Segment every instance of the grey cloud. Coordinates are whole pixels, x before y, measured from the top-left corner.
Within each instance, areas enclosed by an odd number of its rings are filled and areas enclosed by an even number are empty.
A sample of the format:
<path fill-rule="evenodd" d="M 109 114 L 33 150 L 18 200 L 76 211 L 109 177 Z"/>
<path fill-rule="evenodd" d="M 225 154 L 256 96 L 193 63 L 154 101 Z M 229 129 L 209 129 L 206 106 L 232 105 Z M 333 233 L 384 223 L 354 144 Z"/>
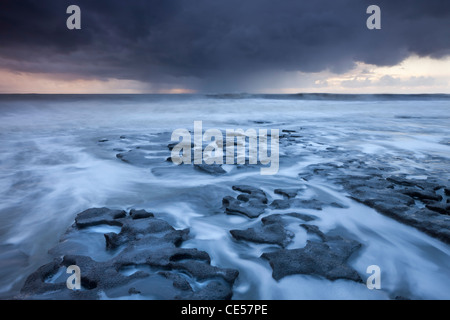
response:
<path fill-rule="evenodd" d="M 450 2 L 442 0 L 411 0 L 406 2 L 398 0 L 313 0 L 198 0 L 194 1 L 178 0 L 54 0 L 5 0 L 0 3 L 0 66 L 12 70 L 66 74 L 72 77 L 105 79 L 110 78 L 139 80 L 144 82 L 173 85 L 177 84 L 205 91 L 231 90 L 246 86 L 244 81 L 260 73 L 300 71 L 313 72 L 328 70 L 338 73 L 348 71 L 358 61 L 379 65 L 394 65 L 412 54 L 439 58 L 450 54 Z M 370 31 L 365 26 L 366 8 L 374 2 L 382 8 L 382 30 Z M 82 30 L 72 31 L 65 29 L 66 9 L 71 4 L 80 5 L 82 12 Z"/>

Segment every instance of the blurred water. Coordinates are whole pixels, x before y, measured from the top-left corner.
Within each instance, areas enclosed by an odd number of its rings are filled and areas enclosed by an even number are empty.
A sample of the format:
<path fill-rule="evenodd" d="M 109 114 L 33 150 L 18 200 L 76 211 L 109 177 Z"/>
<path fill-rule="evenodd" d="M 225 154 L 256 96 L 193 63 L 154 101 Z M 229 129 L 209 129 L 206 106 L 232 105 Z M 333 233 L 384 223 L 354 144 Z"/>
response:
<path fill-rule="evenodd" d="M 333 186 L 321 181 L 306 182 L 308 188 L 328 194 L 348 205 L 348 209 L 300 210 L 320 217 L 316 223 L 323 231 L 341 229 L 365 246 L 350 264 L 364 277 L 367 265 L 378 264 L 382 270 L 383 291 L 369 291 L 364 285 L 342 280 L 333 282 L 315 277 L 298 275 L 287 277 L 278 282 L 271 277 L 271 267 L 258 256 L 272 246 L 237 242 L 230 237 L 229 229 L 243 229 L 258 223 L 241 217 L 226 216 L 220 208 L 222 197 L 231 193 L 231 185 L 246 184 L 259 186 L 275 199 L 280 197 L 272 193 L 274 188 L 299 186 L 298 173 L 309 164 L 333 161 L 293 145 L 280 151 L 290 157 L 280 165 L 280 173 L 272 177 L 260 176 L 258 171 L 213 177 L 193 171 L 158 171 L 157 165 L 146 168 L 128 165 L 115 158 L 115 154 L 99 145 L 99 139 L 139 134 L 145 144 L 145 137 L 182 128 L 192 129 L 194 121 L 202 120 L 204 128 L 232 129 L 243 128 L 305 128 L 314 138 L 310 146 L 319 149 L 323 145 L 336 146 L 369 154 L 398 155 L 398 166 L 406 173 L 421 169 L 425 175 L 450 180 L 450 99 L 394 100 L 384 99 L 324 100 L 248 97 L 244 99 L 195 96 L 112 96 L 0 96 L 0 229 L 0 297 L 7 298 L 15 295 L 28 274 L 51 259 L 47 252 L 71 224 L 77 213 L 90 207 L 144 208 L 167 220 L 178 228 L 191 227 L 192 238 L 184 246 L 203 249 L 211 255 L 213 264 L 240 269 L 240 276 L 236 284 L 234 298 L 273 299 L 383 299 L 399 293 L 409 298 L 450 299 L 450 247 L 414 229 L 394 221 L 350 200 Z M 288 248 L 301 247 L 306 243 L 307 233 L 298 226 L 298 220 L 288 227 L 296 234 L 294 241 Z"/>

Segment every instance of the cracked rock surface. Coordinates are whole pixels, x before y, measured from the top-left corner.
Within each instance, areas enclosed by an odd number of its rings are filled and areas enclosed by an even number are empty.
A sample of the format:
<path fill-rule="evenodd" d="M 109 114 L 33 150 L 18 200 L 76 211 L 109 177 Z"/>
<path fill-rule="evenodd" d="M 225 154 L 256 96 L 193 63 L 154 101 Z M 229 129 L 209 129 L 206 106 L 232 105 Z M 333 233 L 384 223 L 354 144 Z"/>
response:
<path fill-rule="evenodd" d="M 28 277 L 21 291 L 19 299 L 93 299 L 125 297 L 132 295 L 140 295 L 144 298 L 167 299 L 230 299 L 232 295 L 232 287 L 239 273 L 235 270 L 211 265 L 211 259 L 207 252 L 191 248 L 179 248 L 180 244 L 188 238 L 189 229 L 176 230 L 168 223 L 143 210 L 132 210 L 128 213 L 124 211 L 104 208 L 92 208 L 78 214 L 74 224 L 64 236 L 60 244 L 50 251 L 59 256 L 55 260 L 41 267 Z M 119 233 L 111 232 L 104 234 L 104 251 L 110 255 L 109 259 L 96 260 L 87 255 L 70 253 L 87 251 L 76 246 L 76 242 L 83 238 L 83 233 L 89 228 L 106 225 L 120 228 Z M 69 265 L 77 265 L 81 270 L 81 281 L 82 289 L 73 291 L 66 288 L 66 278 L 65 271 Z"/>

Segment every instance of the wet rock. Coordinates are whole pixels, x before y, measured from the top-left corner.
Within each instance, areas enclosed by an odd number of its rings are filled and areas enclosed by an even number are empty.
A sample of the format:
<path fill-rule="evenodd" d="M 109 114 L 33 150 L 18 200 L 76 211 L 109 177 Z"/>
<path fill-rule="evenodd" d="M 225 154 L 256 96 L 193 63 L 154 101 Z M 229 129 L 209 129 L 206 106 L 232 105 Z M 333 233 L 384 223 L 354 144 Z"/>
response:
<path fill-rule="evenodd" d="M 415 185 L 414 181 L 401 177 L 392 176 L 387 178 L 386 179 L 386 180 L 395 184 L 398 185 L 410 187 L 416 186 Z"/>
<path fill-rule="evenodd" d="M 173 142 L 175 143 L 171 143 L 167 145 L 167 148 L 171 151 L 172 151 L 174 147 L 178 144 L 180 143 L 178 142 Z M 191 148 L 194 148 L 195 146 L 195 144 L 193 143 L 191 143 Z"/>
<path fill-rule="evenodd" d="M 128 292 L 130 295 L 139 294 L 141 294 L 141 291 L 137 290 L 137 289 L 133 287 L 129 289 Z"/>
<path fill-rule="evenodd" d="M 147 293 L 166 299 L 229 299 L 232 295 L 232 287 L 239 274 L 237 270 L 212 266 L 210 257 L 206 252 L 191 248 L 180 248 L 180 244 L 188 238 L 189 229 L 177 230 L 164 220 L 156 218 L 150 213 L 143 210 L 132 210 L 128 216 L 125 211 L 97 208 L 87 210 L 79 214 L 73 227 L 69 229 L 64 241 L 50 252 L 79 251 L 80 254 L 65 254 L 40 268 L 28 277 L 17 299 L 99 299 L 101 292 L 109 296 L 122 296 Z M 80 230 L 92 225 L 112 225 L 121 227 L 119 233 L 110 232 L 105 234 L 105 252 L 109 249 L 116 253 L 110 255 L 111 259 L 96 261 L 87 255 L 91 251 L 78 248 L 76 244 L 81 236 Z M 81 283 L 83 290 L 79 291 L 68 290 L 65 283 L 66 277 L 58 278 L 58 274 L 70 265 L 78 265 L 81 270 Z M 161 278 L 172 283 L 172 288 L 160 292 L 157 287 L 161 285 Z M 138 268 L 130 275 L 126 275 L 121 271 L 130 267 Z M 190 283 L 209 281 L 206 286 L 197 285 L 194 290 Z M 140 271 L 141 266 L 147 267 Z"/>
<path fill-rule="evenodd" d="M 221 282 L 215 281 L 209 283 L 203 288 L 197 292 L 193 293 L 183 296 L 177 296 L 176 299 L 193 300 L 228 300 L 232 298 L 233 293 L 229 286 Z"/>
<path fill-rule="evenodd" d="M 288 199 L 275 199 L 270 205 L 271 207 L 275 209 L 279 209 L 281 210 L 290 208 L 292 202 Z"/>
<path fill-rule="evenodd" d="M 82 213 L 78 214 L 75 220 L 75 223 L 78 228 L 82 228 L 101 225 L 103 224 L 113 226 L 122 226 L 123 224 L 119 219 L 126 217 L 126 212 L 122 210 L 113 210 L 106 208 L 93 208 L 83 211 Z"/>
<path fill-rule="evenodd" d="M 227 214 L 236 215 L 244 215 L 250 218 L 256 218 L 263 214 L 266 208 L 258 205 L 252 206 L 250 202 L 243 202 L 236 199 L 230 196 L 224 197 L 222 202 L 224 207 Z"/>
<path fill-rule="evenodd" d="M 237 200 L 244 202 L 246 202 L 250 201 L 251 198 L 250 195 L 245 194 L 241 194 L 237 196 Z"/>
<path fill-rule="evenodd" d="M 437 177 L 429 177 L 425 179 L 410 179 L 403 175 L 389 175 L 394 169 L 387 162 L 383 163 L 375 159 L 369 159 L 376 162 L 376 166 L 371 166 L 365 161 L 357 159 L 349 159 L 347 155 L 341 159 L 342 164 L 325 163 L 308 166 L 299 176 L 307 179 L 318 175 L 342 186 L 352 199 L 371 207 L 379 212 L 396 220 L 414 227 L 449 244 L 450 242 L 449 232 L 450 228 L 450 220 L 446 220 L 441 217 L 448 217 L 448 208 L 444 203 L 449 199 L 442 199 L 441 190 L 445 193 L 448 189 L 446 181 L 442 181 Z M 415 204 L 417 200 L 422 202 L 427 206 L 425 210 Z M 437 214 L 429 214 L 434 212 Z"/>
<path fill-rule="evenodd" d="M 130 215 L 132 218 L 133 219 L 143 219 L 151 217 L 154 217 L 154 214 L 146 211 L 144 210 L 137 210 L 134 209 L 130 210 Z"/>
<path fill-rule="evenodd" d="M 228 196 L 224 197 L 222 201 L 223 206 L 227 214 L 231 214 L 244 215 L 250 218 L 254 218 L 258 217 L 265 212 L 267 205 L 268 200 L 266 194 L 262 190 L 249 186 L 243 185 L 238 186 L 233 186 L 232 189 L 242 193 L 235 198 Z"/>
<path fill-rule="evenodd" d="M 448 215 L 450 215 L 450 205 L 436 202 L 428 204 L 427 203 L 426 208 L 435 211 L 441 214 Z"/>
<path fill-rule="evenodd" d="M 126 163 L 138 166 L 142 166 L 146 167 L 153 164 L 161 162 L 161 160 L 159 159 L 149 158 L 147 157 L 147 153 L 139 150 L 140 149 L 135 149 L 137 150 L 129 150 L 131 151 L 116 154 L 116 158 L 117 158 Z"/>
<path fill-rule="evenodd" d="M 59 270 L 61 261 L 63 259 L 56 259 L 48 264 L 42 266 L 29 276 L 25 282 L 22 289 L 22 294 L 27 294 L 31 292 L 34 294 L 40 294 L 45 293 L 49 291 L 61 290 L 67 287 L 65 283 L 58 283 L 56 284 L 44 282 Z"/>
<path fill-rule="evenodd" d="M 174 150 L 172 149 L 180 142 L 173 142 L 175 143 L 171 143 L 167 145 L 167 146 L 170 151 Z"/>
<path fill-rule="evenodd" d="M 293 212 L 295 213 L 289 213 L 285 215 L 290 216 L 291 216 L 302 220 L 306 222 L 312 221 L 317 219 L 317 217 L 312 215 L 305 214 L 299 213 L 297 213 Z"/>
<path fill-rule="evenodd" d="M 270 206 L 275 209 L 287 209 L 292 207 L 317 210 L 322 210 L 322 206 L 327 205 L 321 201 L 317 199 L 306 199 L 308 200 L 300 199 L 277 199 L 272 202 Z"/>
<path fill-rule="evenodd" d="M 233 190 L 249 194 L 251 197 L 256 199 L 260 201 L 261 203 L 266 204 L 268 203 L 267 194 L 266 196 L 265 192 L 260 189 L 256 188 L 246 185 L 237 185 L 232 187 Z"/>
<path fill-rule="evenodd" d="M 178 289 L 185 291 L 188 291 L 193 292 L 192 288 L 187 280 L 179 274 L 171 272 L 167 272 L 161 271 L 163 272 L 159 272 L 159 274 L 164 276 L 164 277 L 173 281 L 173 286 Z"/>
<path fill-rule="evenodd" d="M 210 264 L 194 260 L 188 262 L 184 261 L 180 262 L 171 262 L 170 267 L 177 270 L 181 270 L 187 273 L 192 276 L 196 279 L 202 281 L 212 279 L 219 277 L 223 278 L 227 283 L 233 284 L 239 273 L 237 270 L 231 269 L 225 269 L 212 266 Z"/>
<path fill-rule="evenodd" d="M 323 204 L 320 200 L 316 199 L 308 199 L 310 200 L 305 200 L 295 201 L 295 206 L 307 209 L 322 210 L 322 206 Z"/>
<path fill-rule="evenodd" d="M 423 201 L 429 201 L 427 200 L 436 201 L 441 201 L 443 197 L 433 192 L 414 190 L 416 189 L 407 189 L 403 191 L 402 192 L 402 193 L 416 199 Z"/>
<path fill-rule="evenodd" d="M 265 217 L 260 220 L 265 224 L 275 223 L 279 223 L 285 221 L 287 217 L 291 217 L 302 220 L 306 222 L 315 220 L 317 217 L 312 215 L 297 213 L 293 212 L 295 213 L 277 214 L 273 214 Z"/>
<path fill-rule="evenodd" d="M 283 221 L 280 215 L 272 215 L 262 219 L 262 225 L 244 230 L 231 230 L 230 232 L 233 237 L 237 240 L 244 240 L 252 242 L 260 243 L 264 243 L 275 244 L 284 247 L 288 245 L 291 241 L 294 235 L 290 231 L 285 230 Z"/>
<path fill-rule="evenodd" d="M 313 225 L 305 224 L 301 224 L 301 225 L 308 233 L 317 235 L 323 241 L 327 241 L 328 237 L 321 231 L 320 230 L 317 226 Z"/>
<path fill-rule="evenodd" d="M 358 273 L 352 268 L 346 264 L 349 257 L 362 246 L 358 242 L 341 238 L 329 239 L 325 242 L 317 242 L 307 241 L 307 245 L 303 248 L 290 250 L 286 249 L 282 249 L 274 252 L 264 253 L 261 257 L 268 260 L 273 270 L 272 276 L 275 280 L 279 280 L 286 276 L 296 274 L 316 275 L 324 277 L 330 280 L 345 279 L 362 282 Z"/>
<path fill-rule="evenodd" d="M 276 194 L 282 195 L 284 197 L 289 199 L 291 198 L 295 198 L 299 192 L 301 190 L 299 189 L 275 189 L 274 192 Z"/>
<path fill-rule="evenodd" d="M 215 164 L 210 165 L 204 164 L 194 164 L 194 168 L 200 171 L 210 174 L 215 175 L 219 175 L 226 174 L 226 172 L 222 167 L 221 165 Z"/>

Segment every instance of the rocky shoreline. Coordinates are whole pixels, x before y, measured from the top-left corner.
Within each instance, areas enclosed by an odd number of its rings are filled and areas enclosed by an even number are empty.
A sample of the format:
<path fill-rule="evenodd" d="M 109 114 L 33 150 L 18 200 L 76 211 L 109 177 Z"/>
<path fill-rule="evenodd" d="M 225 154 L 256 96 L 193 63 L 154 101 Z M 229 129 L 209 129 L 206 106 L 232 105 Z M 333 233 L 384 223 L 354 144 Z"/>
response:
<path fill-rule="evenodd" d="M 286 149 L 301 145 L 306 152 L 331 160 L 309 165 L 298 173 L 298 187 L 288 188 L 281 186 L 270 190 L 280 198 L 274 199 L 263 190 L 253 185 L 234 184 L 228 195 L 223 195 L 221 212 L 226 215 L 243 217 L 255 222 L 251 228 L 228 230 L 229 236 L 239 243 L 267 244 L 272 246 L 263 252 L 259 258 L 271 266 L 273 279 L 279 280 L 287 276 L 299 274 L 321 277 L 332 281 L 340 279 L 363 283 L 362 276 L 347 263 L 364 245 L 348 236 L 325 233 L 313 223 L 317 216 L 300 210 L 322 211 L 331 208 L 346 208 L 345 204 L 331 197 L 306 196 L 304 182 L 320 179 L 327 181 L 340 188 L 350 198 L 374 209 L 380 213 L 416 228 L 450 245 L 450 188 L 448 182 L 435 176 L 424 179 L 412 178 L 405 174 L 399 174 L 395 165 L 389 163 L 389 159 L 373 157 L 355 151 L 349 152 L 336 147 L 310 144 L 314 137 L 301 129 L 285 129 L 279 143 Z M 189 228 L 178 230 L 166 221 L 163 214 L 156 216 L 149 211 L 132 209 L 128 211 L 103 208 L 92 208 L 78 214 L 73 225 L 68 229 L 57 246 L 50 251 L 55 259 L 37 270 L 28 277 L 17 299 L 93 299 L 133 297 L 151 299 L 233 299 L 233 286 L 239 279 L 239 270 L 213 265 L 208 252 L 194 248 L 184 248 L 183 243 L 191 237 Z M 158 164 L 152 171 L 155 175 L 164 174 L 165 170 L 180 170 L 166 159 L 172 145 L 164 143 L 168 137 L 168 132 L 157 135 L 158 142 L 148 145 L 142 144 L 143 138 L 122 136 L 113 144 L 107 139 L 100 139 L 97 143 L 110 149 L 120 161 L 140 167 Z M 82 271 L 82 290 L 72 291 L 66 288 L 64 270 L 70 265 L 78 265 Z M 296 236 L 286 226 L 293 221 L 309 234 L 305 247 L 287 248 Z M 213 176 L 232 175 L 221 166 L 195 165 L 190 167 L 202 174 Z M 102 247 L 89 248 L 90 237 L 104 237 Z M 254 170 L 253 166 L 240 165 L 235 167 L 239 172 Z M 286 152 L 281 156 L 281 161 L 295 157 Z"/>

